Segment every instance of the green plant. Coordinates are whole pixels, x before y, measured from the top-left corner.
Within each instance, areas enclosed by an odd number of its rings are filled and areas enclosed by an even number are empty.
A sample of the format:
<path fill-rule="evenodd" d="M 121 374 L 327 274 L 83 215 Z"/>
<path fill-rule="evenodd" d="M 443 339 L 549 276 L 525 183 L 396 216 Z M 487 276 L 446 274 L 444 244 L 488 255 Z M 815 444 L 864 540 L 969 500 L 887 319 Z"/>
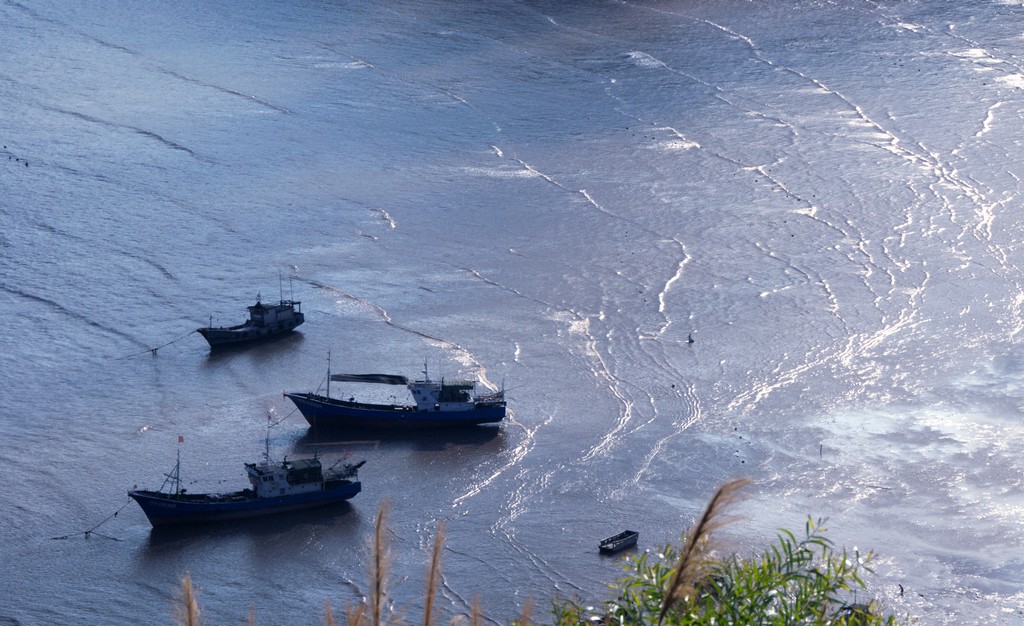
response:
<path fill-rule="evenodd" d="M 776 542 L 759 555 L 745 559 L 734 556 L 716 560 L 711 554 L 712 531 L 733 520 L 722 515 L 726 506 L 735 499 L 746 481 L 733 481 L 720 488 L 697 524 L 684 538 L 681 548 L 669 545 L 656 555 L 644 552 L 626 561 L 627 574 L 615 587 L 617 596 L 598 611 L 584 608 L 578 601 L 556 603 L 553 611 L 554 621 L 560 626 L 576 625 L 588 621 L 618 626 L 668 624 L 672 626 L 723 625 L 748 626 L 804 624 L 816 626 L 897 624 L 893 616 L 882 616 L 876 603 L 860 604 L 850 603 L 857 591 L 865 588 L 863 573 L 870 571 L 871 554 L 848 554 L 846 550 L 836 551 L 821 520 L 808 519 L 801 539 L 788 530 L 779 531 Z"/>
<path fill-rule="evenodd" d="M 787 530 L 780 530 L 775 542 L 760 554 L 745 559 L 735 555 L 720 559 L 714 557 L 715 531 L 736 519 L 725 514 L 749 481 L 744 479 L 728 482 L 718 490 L 693 528 L 683 536 L 681 546 L 668 545 L 659 553 L 642 552 L 625 561 L 626 575 L 613 586 L 617 595 L 595 610 L 576 600 L 552 601 L 552 626 L 577 626 L 588 623 L 607 626 L 774 626 L 801 624 L 811 626 L 855 626 L 897 625 L 895 617 L 881 615 L 876 603 L 859 604 L 851 602 L 859 590 L 866 589 L 862 573 L 869 572 L 872 555 L 837 551 L 826 535 L 822 520 L 807 519 L 802 539 Z M 391 557 L 387 539 L 386 519 L 389 507 L 385 500 L 377 517 L 371 551 L 369 597 L 355 605 L 346 605 L 345 615 L 347 626 L 391 626 L 405 622 L 398 614 L 387 614 L 386 583 Z M 427 575 L 423 626 L 433 626 L 437 587 L 440 583 L 444 528 L 439 524 Z M 182 579 L 182 594 L 177 603 L 179 625 L 199 626 L 201 614 L 189 574 Z M 454 616 L 452 626 L 478 626 L 486 621 L 475 597 L 467 615 Z M 528 600 L 512 626 L 530 626 L 532 601 Z M 332 626 L 335 622 L 329 599 L 324 606 L 325 624 Z M 255 614 L 250 611 L 249 624 L 255 624 Z"/>

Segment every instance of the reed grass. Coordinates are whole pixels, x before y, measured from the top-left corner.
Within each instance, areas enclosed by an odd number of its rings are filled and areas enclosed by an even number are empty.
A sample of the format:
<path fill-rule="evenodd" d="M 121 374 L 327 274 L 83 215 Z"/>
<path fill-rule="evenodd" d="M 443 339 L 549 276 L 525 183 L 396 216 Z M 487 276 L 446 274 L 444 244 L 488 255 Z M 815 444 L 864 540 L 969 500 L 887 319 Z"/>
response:
<path fill-rule="evenodd" d="M 735 516 L 726 516 L 725 512 L 728 507 L 739 499 L 741 490 L 752 482 L 747 478 L 733 479 L 721 486 L 710 500 L 702 516 L 685 537 L 683 541 L 683 550 L 665 591 L 657 622 L 661 624 L 669 610 L 678 602 L 688 600 L 693 597 L 696 585 L 704 579 L 710 561 L 709 556 L 712 545 L 712 533 L 723 526 L 735 520 Z"/>
<path fill-rule="evenodd" d="M 443 521 L 438 526 L 434 541 L 430 565 L 428 572 L 423 621 L 423 626 L 433 626 L 433 621 L 434 605 L 441 576 L 441 555 L 443 550 L 445 535 L 445 531 Z"/>
<path fill-rule="evenodd" d="M 483 614 L 481 610 L 479 596 L 475 595 L 472 600 L 470 614 L 470 626 L 480 626 L 483 622 Z"/>
<path fill-rule="evenodd" d="M 361 603 L 353 606 L 346 605 L 346 617 L 348 626 L 364 626 L 366 619 L 366 603 Z"/>
<path fill-rule="evenodd" d="M 181 593 L 176 610 L 178 622 L 181 626 L 200 626 L 201 622 L 200 617 L 200 611 L 196 592 L 193 585 L 190 573 L 186 572 L 182 579 L 181 586 Z"/>
<path fill-rule="evenodd" d="M 371 565 L 371 578 L 369 602 L 369 615 L 371 622 L 371 626 L 383 626 L 383 611 L 386 598 L 386 590 L 387 574 L 391 563 L 390 548 L 388 544 L 386 519 L 390 509 L 390 503 L 387 499 L 381 504 L 375 524 L 373 547 L 370 561 Z"/>
<path fill-rule="evenodd" d="M 518 620 L 515 624 L 515 626 L 530 626 L 533 608 L 533 598 L 526 598 L 522 611 Z"/>

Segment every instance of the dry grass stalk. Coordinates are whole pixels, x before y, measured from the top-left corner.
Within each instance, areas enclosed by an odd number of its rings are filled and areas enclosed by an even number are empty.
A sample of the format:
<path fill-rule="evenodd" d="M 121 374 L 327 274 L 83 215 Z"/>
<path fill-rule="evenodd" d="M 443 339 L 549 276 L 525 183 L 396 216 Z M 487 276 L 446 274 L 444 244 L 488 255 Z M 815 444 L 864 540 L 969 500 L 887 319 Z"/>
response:
<path fill-rule="evenodd" d="M 361 603 L 355 606 L 346 605 L 346 618 L 348 626 L 364 626 L 366 615 L 366 603 Z"/>
<path fill-rule="evenodd" d="M 483 616 L 480 607 L 479 600 L 479 596 L 474 596 L 471 606 L 470 617 L 470 626 L 480 626 L 483 622 Z"/>
<path fill-rule="evenodd" d="M 383 609 L 386 598 L 385 591 L 385 586 L 390 560 L 386 535 L 387 531 L 386 520 L 390 506 L 389 501 L 385 500 L 381 504 L 376 521 L 373 547 L 370 596 L 370 612 L 371 626 L 383 626 Z"/>
<path fill-rule="evenodd" d="M 680 558 L 665 592 L 658 620 L 660 624 L 671 607 L 679 601 L 693 597 L 694 587 L 702 578 L 710 551 L 711 533 L 735 519 L 724 515 L 725 508 L 740 498 L 740 491 L 752 481 L 748 477 L 733 480 L 720 487 L 710 501 L 704 513 L 686 537 Z"/>
<path fill-rule="evenodd" d="M 176 610 L 180 625 L 185 626 L 200 626 L 200 612 L 198 602 L 195 591 L 192 584 L 190 573 L 187 572 L 182 579 L 182 596 Z"/>
<path fill-rule="evenodd" d="M 435 537 L 427 584 L 424 613 L 424 626 L 432 626 L 433 614 L 433 609 L 441 574 L 441 569 L 440 564 L 445 535 L 443 522 L 439 522 L 438 528 Z"/>
<path fill-rule="evenodd" d="M 332 611 L 330 600 L 328 597 L 325 601 L 325 622 L 326 626 L 334 626 L 333 612 Z"/>
<path fill-rule="evenodd" d="M 533 607 L 533 598 L 527 598 L 524 604 L 522 613 L 519 621 L 517 626 L 529 626 L 531 618 Z"/>

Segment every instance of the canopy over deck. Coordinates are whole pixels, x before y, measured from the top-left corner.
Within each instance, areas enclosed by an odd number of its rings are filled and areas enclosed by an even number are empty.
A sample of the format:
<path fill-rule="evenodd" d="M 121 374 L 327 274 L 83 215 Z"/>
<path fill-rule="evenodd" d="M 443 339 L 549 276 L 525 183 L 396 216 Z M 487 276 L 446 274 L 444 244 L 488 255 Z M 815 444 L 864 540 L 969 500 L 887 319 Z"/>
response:
<path fill-rule="evenodd" d="M 331 374 L 330 379 L 337 382 L 348 382 L 371 383 L 395 385 L 407 385 L 408 381 L 407 377 L 399 375 L 379 374 Z"/>

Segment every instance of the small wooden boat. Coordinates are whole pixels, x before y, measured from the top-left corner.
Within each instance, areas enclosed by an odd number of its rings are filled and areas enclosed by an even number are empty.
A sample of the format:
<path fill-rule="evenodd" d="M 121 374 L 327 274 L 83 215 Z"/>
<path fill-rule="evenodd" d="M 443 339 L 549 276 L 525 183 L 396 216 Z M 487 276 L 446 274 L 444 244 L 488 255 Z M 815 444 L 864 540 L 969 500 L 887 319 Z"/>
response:
<path fill-rule="evenodd" d="M 599 548 L 600 552 L 604 554 L 611 554 L 616 553 L 636 545 L 638 539 L 639 531 L 627 530 L 600 541 Z"/>

